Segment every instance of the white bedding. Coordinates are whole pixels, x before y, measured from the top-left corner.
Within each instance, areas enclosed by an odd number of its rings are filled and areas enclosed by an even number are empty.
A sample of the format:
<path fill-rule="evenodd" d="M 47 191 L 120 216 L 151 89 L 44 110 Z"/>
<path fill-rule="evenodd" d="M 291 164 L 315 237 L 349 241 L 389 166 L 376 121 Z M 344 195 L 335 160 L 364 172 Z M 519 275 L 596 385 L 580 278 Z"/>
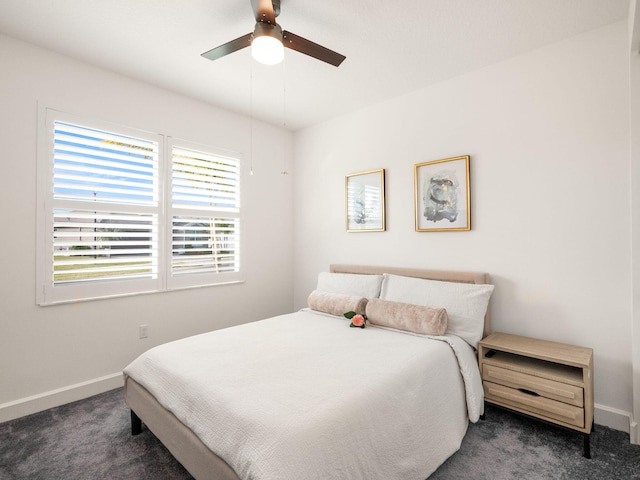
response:
<path fill-rule="evenodd" d="M 153 348 L 131 363 L 124 372 L 150 391 L 160 403 L 186 425 L 217 455 L 225 460 L 243 480 L 304 479 L 423 480 L 458 449 L 467 428 L 468 418 L 476 422 L 483 409 L 483 393 L 474 352 L 464 341 L 455 336 L 427 337 L 403 333 L 370 325 L 366 329 L 349 328 L 347 319 L 305 311 L 295 313 L 192 337 Z"/>

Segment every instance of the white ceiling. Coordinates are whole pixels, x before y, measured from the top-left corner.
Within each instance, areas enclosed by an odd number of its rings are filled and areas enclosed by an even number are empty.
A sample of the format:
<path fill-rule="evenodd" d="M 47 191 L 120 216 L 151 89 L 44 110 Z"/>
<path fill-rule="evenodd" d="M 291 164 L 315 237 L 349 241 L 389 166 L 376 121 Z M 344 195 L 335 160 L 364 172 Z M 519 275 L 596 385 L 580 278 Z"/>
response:
<path fill-rule="evenodd" d="M 248 48 L 215 61 L 206 60 L 199 54 L 252 31 L 255 22 L 249 0 L 0 0 L 0 32 L 128 76 L 207 102 L 294 130 L 424 87 L 566 38 L 627 18 L 630 0 L 333 0 L 282 0 L 282 11 L 277 21 L 283 28 L 346 55 L 347 59 L 337 68 L 287 49 L 285 63 L 271 68 L 252 62 Z"/>

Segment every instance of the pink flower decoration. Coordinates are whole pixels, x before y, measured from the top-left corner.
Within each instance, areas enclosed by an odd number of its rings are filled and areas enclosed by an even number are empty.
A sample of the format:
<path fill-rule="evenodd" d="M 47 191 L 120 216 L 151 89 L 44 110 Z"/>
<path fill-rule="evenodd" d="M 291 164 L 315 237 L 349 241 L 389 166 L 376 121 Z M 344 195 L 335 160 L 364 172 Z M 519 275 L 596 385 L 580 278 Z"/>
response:
<path fill-rule="evenodd" d="M 356 315 L 352 318 L 352 322 L 355 327 L 361 327 L 363 326 L 365 322 L 365 318 L 361 315 Z"/>

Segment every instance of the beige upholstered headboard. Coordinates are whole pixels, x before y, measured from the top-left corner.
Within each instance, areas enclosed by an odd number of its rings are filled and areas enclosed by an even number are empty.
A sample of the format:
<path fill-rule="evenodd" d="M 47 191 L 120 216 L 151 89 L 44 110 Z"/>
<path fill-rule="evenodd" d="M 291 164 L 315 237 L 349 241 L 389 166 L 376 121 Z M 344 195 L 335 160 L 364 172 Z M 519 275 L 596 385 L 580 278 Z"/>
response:
<path fill-rule="evenodd" d="M 434 280 L 463 283 L 486 284 L 491 284 L 488 273 L 421 269 L 400 267 L 390 267 L 363 265 L 335 264 L 330 264 L 330 272 L 335 273 L 369 274 L 371 275 L 387 273 L 397 275 Z M 490 333 L 490 318 L 489 307 L 484 320 L 484 337 Z"/>

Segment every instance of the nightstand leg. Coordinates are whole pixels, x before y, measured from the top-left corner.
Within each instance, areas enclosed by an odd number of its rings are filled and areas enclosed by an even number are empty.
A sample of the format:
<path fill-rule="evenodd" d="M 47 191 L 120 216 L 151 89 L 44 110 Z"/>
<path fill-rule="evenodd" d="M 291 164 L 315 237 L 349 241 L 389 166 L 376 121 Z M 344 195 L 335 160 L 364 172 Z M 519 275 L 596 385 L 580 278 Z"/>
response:
<path fill-rule="evenodd" d="M 584 441 L 584 454 L 583 456 L 588 459 L 592 458 L 591 457 L 590 450 L 590 434 L 585 433 L 584 435 L 583 433 Z"/>

